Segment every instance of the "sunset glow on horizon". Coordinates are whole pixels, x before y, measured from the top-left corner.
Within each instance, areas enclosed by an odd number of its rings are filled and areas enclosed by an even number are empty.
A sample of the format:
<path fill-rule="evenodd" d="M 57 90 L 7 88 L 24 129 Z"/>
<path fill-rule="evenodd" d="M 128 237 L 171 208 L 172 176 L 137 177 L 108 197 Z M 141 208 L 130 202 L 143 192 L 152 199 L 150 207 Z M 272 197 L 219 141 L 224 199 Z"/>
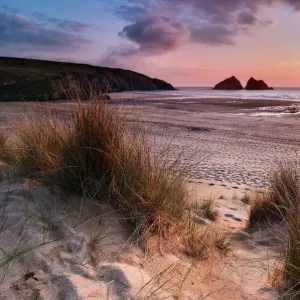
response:
<path fill-rule="evenodd" d="M 129 69 L 170 82 L 175 86 L 211 86 L 228 77 L 235 75 L 244 86 L 251 76 L 265 80 L 270 86 L 293 87 L 300 86 L 300 0 L 185 0 L 117 0 L 113 1 L 97 0 L 82 1 L 78 0 L 44 1 L 0 0 L 0 56 L 21 57 L 87 63 L 95 65 Z"/>

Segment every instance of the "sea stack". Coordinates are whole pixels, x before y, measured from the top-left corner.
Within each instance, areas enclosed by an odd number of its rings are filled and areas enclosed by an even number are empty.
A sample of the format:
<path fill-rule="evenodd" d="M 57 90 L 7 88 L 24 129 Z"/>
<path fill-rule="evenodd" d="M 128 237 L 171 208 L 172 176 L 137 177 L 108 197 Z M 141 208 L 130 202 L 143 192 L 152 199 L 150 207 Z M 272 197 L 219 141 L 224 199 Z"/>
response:
<path fill-rule="evenodd" d="M 273 88 L 268 86 L 263 80 L 257 80 L 252 77 L 248 80 L 245 90 L 273 90 Z"/>
<path fill-rule="evenodd" d="M 217 84 L 214 88 L 216 90 L 242 90 L 243 88 L 243 87 L 238 79 L 234 76 L 233 76 L 229 78 L 228 78 L 221 82 Z"/>

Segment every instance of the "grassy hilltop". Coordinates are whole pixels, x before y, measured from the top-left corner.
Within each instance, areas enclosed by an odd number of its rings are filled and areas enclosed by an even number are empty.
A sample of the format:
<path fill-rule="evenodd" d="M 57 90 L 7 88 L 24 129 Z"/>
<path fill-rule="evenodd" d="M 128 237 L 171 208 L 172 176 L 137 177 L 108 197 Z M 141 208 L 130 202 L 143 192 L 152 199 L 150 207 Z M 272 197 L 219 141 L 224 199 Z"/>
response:
<path fill-rule="evenodd" d="M 38 60 L 18 58 L 0 57 L 0 101 L 19 101 L 23 100 L 34 101 L 39 101 L 55 99 L 55 95 L 54 91 L 58 81 L 67 75 L 82 82 L 92 82 L 104 92 L 116 92 L 138 90 L 170 90 L 174 89 L 172 85 L 167 82 L 128 70 L 99 67 L 83 64 Z"/>

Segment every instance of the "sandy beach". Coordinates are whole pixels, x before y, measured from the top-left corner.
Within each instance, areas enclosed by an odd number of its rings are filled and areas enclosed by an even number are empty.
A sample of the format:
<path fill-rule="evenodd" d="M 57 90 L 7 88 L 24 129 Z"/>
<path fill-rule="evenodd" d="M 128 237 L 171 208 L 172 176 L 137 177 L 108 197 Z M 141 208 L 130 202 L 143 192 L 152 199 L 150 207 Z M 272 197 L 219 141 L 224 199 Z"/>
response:
<path fill-rule="evenodd" d="M 149 135 L 156 145 L 166 150 L 170 160 L 178 158 L 187 177 L 194 179 L 209 179 L 232 182 L 238 185 L 245 184 L 255 187 L 265 186 L 270 172 L 278 161 L 295 160 L 299 154 L 300 136 L 300 125 L 297 121 L 300 117 L 298 113 L 299 102 L 288 101 L 215 99 L 174 100 L 164 97 L 157 100 L 157 94 L 147 95 L 146 98 L 142 98 L 145 94 L 133 94 L 127 93 L 112 94 L 112 103 L 123 106 L 134 128 L 137 121 L 146 125 Z M 53 111 L 61 115 L 68 114 L 76 105 L 75 103 L 61 102 L 48 103 L 0 103 L 0 127 L 9 129 L 15 119 L 19 118 L 21 113 Z M 294 109 L 292 114 L 290 108 Z"/>
<path fill-rule="evenodd" d="M 1 0 L 0 9 L 0 300 L 300 300 L 300 56 L 299 24 L 300 0 L 167 0 L 35 1 Z"/>
<path fill-rule="evenodd" d="M 185 152 L 182 164 L 192 178 L 222 180 L 234 182 L 238 185 L 243 183 L 253 186 L 264 186 L 271 170 L 278 161 L 295 160 L 299 152 L 299 115 L 286 113 L 280 113 L 292 105 L 298 106 L 298 103 L 275 102 L 271 101 L 250 101 L 220 100 L 194 101 L 195 104 L 191 104 L 187 101 L 181 101 L 172 104 L 162 100 L 160 104 L 154 103 L 136 104 L 137 110 L 128 109 L 128 113 L 133 120 L 137 118 L 141 121 L 151 125 L 150 131 L 155 137 L 159 136 L 161 141 L 171 152 L 174 158 L 178 157 L 179 153 Z"/>
<path fill-rule="evenodd" d="M 191 300 L 202 299 L 219 300 L 224 299 L 273 300 L 278 299 L 277 293 L 272 287 L 269 280 L 279 248 L 278 229 L 263 230 L 259 232 L 248 233 L 242 230 L 247 225 L 248 207 L 241 200 L 252 187 L 244 186 L 237 190 L 231 183 L 221 184 L 215 181 L 189 182 L 190 201 L 198 201 L 199 205 L 208 197 L 213 195 L 218 216 L 217 227 L 230 229 L 231 250 L 225 258 L 211 252 L 211 259 L 198 261 L 183 255 L 174 247 L 168 254 L 155 251 L 145 252 L 131 242 L 131 235 L 118 213 L 111 208 L 96 201 L 68 195 L 57 189 L 40 185 L 24 178 L 5 180 L 0 182 L 0 195 L 1 211 L 5 210 L 5 219 L 2 218 L 0 238 L 1 248 L 7 255 L 1 255 L 1 262 L 4 266 L 1 274 L 0 299 L 105 299 L 116 300 L 171 299 Z M 200 215 L 196 221 L 203 225 L 212 223 Z"/>
<path fill-rule="evenodd" d="M 111 101 L 115 104 L 123 104 L 132 130 L 138 125 L 145 126 L 149 139 L 160 149 L 164 149 L 164 157 L 170 164 L 179 159 L 180 168 L 185 172 L 190 204 L 201 205 L 211 198 L 217 215 L 216 226 L 229 232 L 230 252 L 225 258 L 212 253 L 212 260 L 196 261 L 174 249 L 167 253 L 157 252 L 145 253 L 131 242 L 131 236 L 119 215 L 112 208 L 87 199 L 72 196 L 52 187 L 48 187 L 24 178 L 3 180 L 0 184 L 0 195 L 1 211 L 5 210 L 5 218 L 0 235 L 0 242 L 6 254 L 25 250 L 30 252 L 26 257 L 16 261 L 6 272 L 0 291 L 0 299 L 134 299 L 182 299 L 186 300 L 207 299 L 215 300 L 248 299 L 274 300 L 280 298 L 272 283 L 272 274 L 276 269 L 276 264 L 282 245 L 284 227 L 280 226 L 252 231 L 246 231 L 250 206 L 246 200 L 260 187 L 265 187 L 269 174 L 279 161 L 296 159 L 300 142 L 300 127 L 297 113 L 284 113 L 291 107 L 299 107 L 296 102 L 256 100 L 207 100 L 180 101 L 163 97 L 158 100 L 147 97 L 128 100 L 128 92 Z M 77 105 L 73 102 L 45 103 L 0 103 L 0 126 L 6 133 L 11 130 L 15 120 L 21 119 L 24 114 L 52 112 L 64 119 Z M 206 226 L 213 222 L 195 211 L 196 223 Z M 91 240 L 97 236 L 97 247 L 91 247 Z M 184 282 L 179 284 L 187 274 L 189 275 Z M 271 115 L 259 114 L 268 111 Z"/>

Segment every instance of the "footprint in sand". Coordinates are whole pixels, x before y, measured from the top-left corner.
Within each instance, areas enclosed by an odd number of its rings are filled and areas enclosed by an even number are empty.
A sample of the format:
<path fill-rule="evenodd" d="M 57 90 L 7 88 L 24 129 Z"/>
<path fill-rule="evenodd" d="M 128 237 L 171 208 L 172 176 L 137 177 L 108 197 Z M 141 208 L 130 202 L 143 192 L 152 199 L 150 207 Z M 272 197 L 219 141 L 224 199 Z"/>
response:
<path fill-rule="evenodd" d="M 233 220 L 238 222 L 242 222 L 244 221 L 240 218 L 236 217 L 232 214 L 225 214 L 225 217 L 229 217 L 233 219 Z"/>
<path fill-rule="evenodd" d="M 243 220 L 241 218 L 235 217 L 232 219 L 238 222 L 243 222 Z"/>
<path fill-rule="evenodd" d="M 232 214 L 225 214 L 225 217 L 229 217 L 233 218 L 235 216 Z"/>

